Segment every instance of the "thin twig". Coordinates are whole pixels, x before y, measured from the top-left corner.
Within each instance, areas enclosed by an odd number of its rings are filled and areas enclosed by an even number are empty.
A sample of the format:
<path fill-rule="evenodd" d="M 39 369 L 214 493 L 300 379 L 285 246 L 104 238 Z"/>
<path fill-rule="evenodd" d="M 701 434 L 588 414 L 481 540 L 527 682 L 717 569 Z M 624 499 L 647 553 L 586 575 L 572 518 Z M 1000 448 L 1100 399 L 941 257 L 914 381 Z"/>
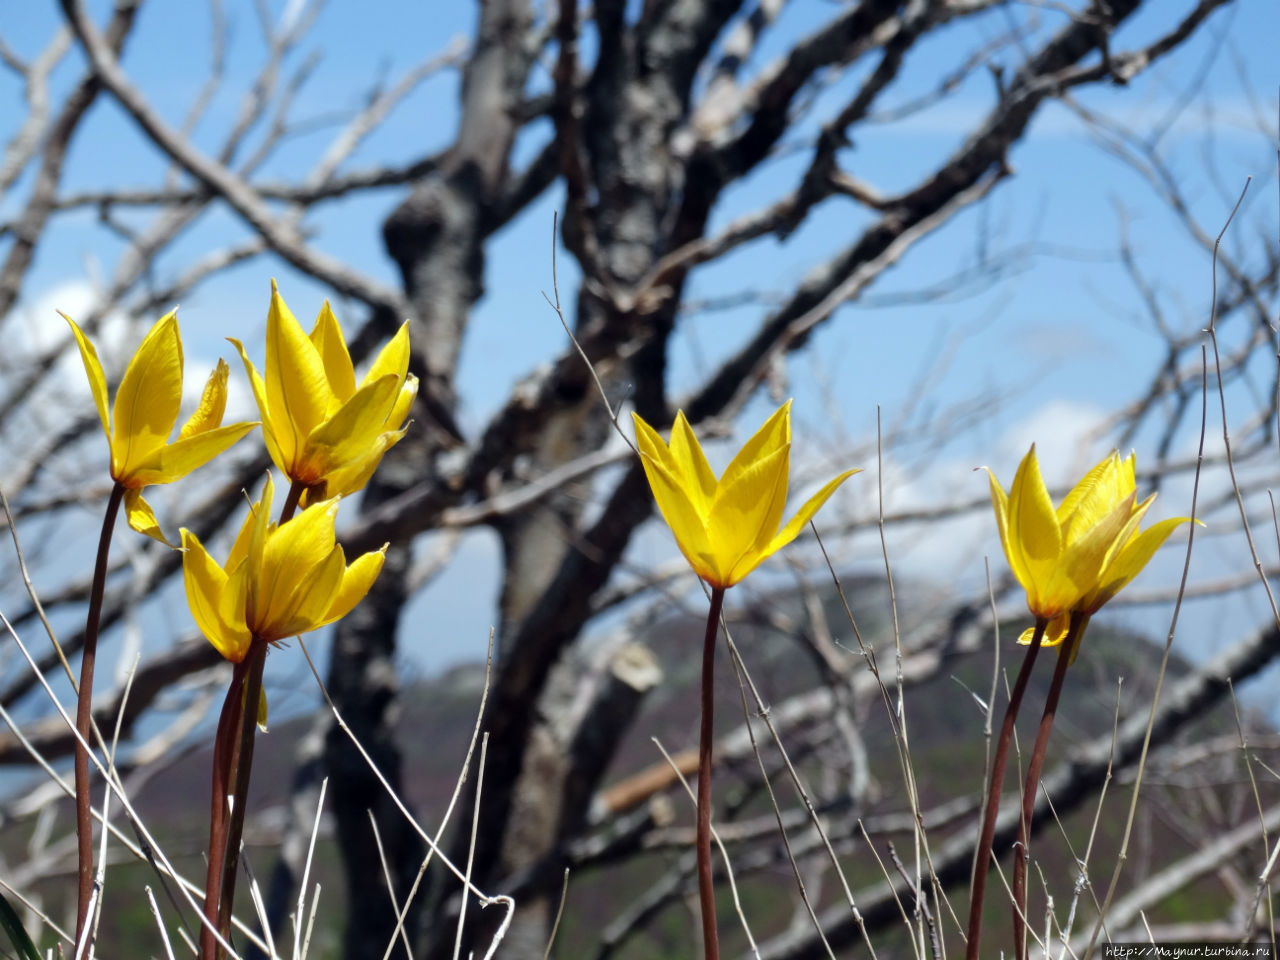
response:
<path fill-rule="evenodd" d="M 543 960 L 548 960 L 556 938 L 566 902 L 570 873 L 569 868 L 565 868 L 558 906 L 549 936 L 547 945 L 543 955 Z"/>
<path fill-rule="evenodd" d="M 1189 571 L 1196 526 L 1200 473 L 1207 426 L 1207 353 L 1202 345 L 1202 416 L 1192 493 L 1188 541 L 1180 583 L 1158 673 L 1138 764 L 1123 836 L 1107 891 L 1082 959 L 1090 960 L 1115 892 L 1126 857 L 1153 731 L 1163 683 L 1170 656 Z M 1209 332 L 1217 361 L 1217 343 L 1211 318 Z M 1228 431 L 1224 396 L 1222 402 L 1224 438 Z M 1243 199 L 1243 191 L 1232 214 Z M 1230 222 L 1230 216 L 1223 228 L 1223 234 Z M 1234 469 L 1231 469 L 1232 481 L 1235 487 Z M 1228 468 L 1231 464 L 1228 445 Z M 1222 386 L 1219 378 L 1220 397 Z M 1216 291 L 1216 269 L 1214 284 Z"/>
<path fill-rule="evenodd" d="M 451 797 L 436 833 L 434 843 L 429 845 L 428 852 L 420 866 L 398 917 L 396 926 L 384 952 L 382 960 L 388 960 L 393 949 L 397 937 L 403 928 L 409 907 L 415 896 L 447 826 L 469 772 L 472 757 L 480 736 L 490 687 L 495 631 L 491 627 L 489 631 L 481 696 L 467 751 L 453 790 Z"/>
<path fill-rule="evenodd" d="M 175 960 L 167 930 L 150 886 L 144 888 L 148 903 L 161 938 L 167 960 Z"/>
<path fill-rule="evenodd" d="M 394 881 L 379 830 L 375 813 L 372 809 L 367 809 L 367 813 L 375 845 L 392 909 L 398 916 L 402 909 L 397 901 Z M 409 960 L 413 960 L 413 952 L 406 932 L 401 925 L 400 931 L 404 948 Z"/>
<path fill-rule="evenodd" d="M 500 904 L 506 908 L 506 912 L 483 959 L 490 960 L 496 953 L 510 925 L 515 907 L 515 899 L 505 895 L 488 895 L 473 885 L 459 869 L 448 858 L 431 837 L 416 821 L 398 794 L 347 724 L 331 698 L 316 668 L 303 639 L 299 636 L 298 645 L 339 728 L 346 734 L 392 801 L 414 831 L 435 853 L 450 872 L 463 882 L 464 891 L 471 893 L 478 898 L 483 906 Z"/>

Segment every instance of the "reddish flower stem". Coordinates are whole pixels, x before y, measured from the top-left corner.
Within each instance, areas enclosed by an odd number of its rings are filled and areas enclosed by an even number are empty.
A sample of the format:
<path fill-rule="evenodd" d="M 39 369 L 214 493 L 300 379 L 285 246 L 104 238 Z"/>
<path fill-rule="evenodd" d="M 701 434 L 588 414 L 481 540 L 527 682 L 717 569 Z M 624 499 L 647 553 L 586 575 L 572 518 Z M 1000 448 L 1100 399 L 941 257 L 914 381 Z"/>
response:
<path fill-rule="evenodd" d="M 110 494 L 101 532 L 90 594 L 77 695 L 76 728 L 79 734 L 74 749 L 74 773 L 78 858 L 78 900 L 75 943 L 80 942 L 88 922 L 89 902 L 92 896 L 94 881 L 93 848 L 93 825 L 90 790 L 89 753 L 86 745 L 90 742 L 92 722 L 92 695 L 97 646 L 111 538 L 125 490 L 117 481 Z"/>
<path fill-rule="evenodd" d="M 287 520 L 291 519 L 299 504 L 302 495 L 307 489 L 306 485 L 293 480 L 282 508 L 278 524 L 283 525 Z"/>
<path fill-rule="evenodd" d="M 239 699 L 236 723 L 229 731 L 233 739 L 227 781 L 232 787 L 231 802 L 226 821 L 227 826 L 222 851 L 221 885 L 218 901 L 218 930 L 224 939 L 229 939 L 242 833 L 257 725 L 258 707 L 262 689 L 262 676 L 268 644 L 255 638 L 247 657 L 243 693 Z"/>
<path fill-rule="evenodd" d="M 701 692 L 701 715 L 697 804 L 696 857 L 705 956 L 705 960 L 718 960 L 719 952 L 715 898 L 711 856 L 711 778 L 713 753 L 714 679 L 714 659 L 719 623 L 725 588 L 713 587 L 711 595 L 703 652 Z"/>
<path fill-rule="evenodd" d="M 1071 660 L 1070 652 L 1074 647 L 1084 622 L 1081 616 L 1072 613 L 1067 636 L 1058 650 L 1058 657 L 1024 783 L 1018 840 L 1015 852 L 1013 883 L 1013 923 L 1016 960 L 1027 960 L 1027 927 L 1026 923 L 1028 855 L 1030 826 L 1048 741 L 1067 670 Z"/>
<path fill-rule="evenodd" d="M 236 723 L 248 668 L 247 659 L 234 665 L 233 676 L 223 703 L 214 742 L 211 789 L 209 844 L 204 906 L 207 923 L 201 926 L 200 960 L 215 960 L 219 947 L 213 932 L 218 929 L 220 892 L 222 885 L 223 858 L 220 852 L 225 848 L 227 827 L 226 800 L 231 771 L 234 735 L 238 730 Z"/>
<path fill-rule="evenodd" d="M 984 819 L 976 853 L 972 885 L 965 960 L 978 960 L 986 880 L 991 860 L 995 829 L 1000 803 L 1000 796 L 1016 719 L 1036 658 L 1041 647 L 1048 619 L 1038 618 L 1030 645 L 1010 695 L 1010 700 L 1006 708 L 992 764 L 991 775 L 984 807 Z"/>

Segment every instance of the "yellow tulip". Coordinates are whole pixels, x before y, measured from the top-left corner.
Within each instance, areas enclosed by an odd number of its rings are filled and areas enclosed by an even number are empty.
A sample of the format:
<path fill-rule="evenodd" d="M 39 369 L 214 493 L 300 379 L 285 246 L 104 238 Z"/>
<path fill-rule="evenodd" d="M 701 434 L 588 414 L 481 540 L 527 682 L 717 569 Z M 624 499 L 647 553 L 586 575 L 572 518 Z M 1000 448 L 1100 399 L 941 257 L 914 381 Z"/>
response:
<path fill-rule="evenodd" d="M 1004 551 L 1014 575 L 1026 591 L 1030 612 L 1049 622 L 1042 643 L 1051 647 L 1065 640 L 1072 612 L 1089 618 L 1141 572 L 1157 550 L 1178 526 L 1191 518 L 1180 517 L 1162 521 L 1142 532 L 1139 524 L 1157 496 L 1153 493 L 1140 502 L 1136 500 L 1135 455 L 1121 460 L 1115 450 L 1090 470 L 1054 509 L 1041 476 L 1034 444 L 1020 465 L 1008 495 L 988 470 L 992 499 Z M 1029 644 L 1032 630 L 1020 637 L 1020 642 Z"/>
<path fill-rule="evenodd" d="M 110 476 L 125 489 L 124 503 L 130 527 L 161 542 L 166 542 L 152 509 L 140 493 L 145 486 L 176 481 L 209 461 L 253 429 L 255 421 L 220 426 L 225 409 L 228 372 L 226 362 L 219 360 L 204 389 L 200 404 L 171 443 L 168 439 L 181 407 L 184 360 L 176 311 L 169 312 L 152 327 L 133 356 L 116 391 L 110 415 L 105 374 L 94 345 L 72 319 L 63 313 L 76 339 L 89 382 L 95 405 L 110 447 Z"/>
<path fill-rule="evenodd" d="M 274 486 L 269 475 L 261 499 L 253 505 L 223 566 L 216 563 L 193 532 L 182 528 L 184 582 L 189 606 L 201 632 L 228 661 L 241 662 L 247 654 L 254 639 L 271 643 L 333 623 L 348 613 L 365 597 L 381 570 L 387 547 L 363 555 L 347 566 L 342 547 L 335 542 L 334 525 L 339 500 L 335 498 L 313 504 L 280 526 L 269 520 Z"/>
<path fill-rule="evenodd" d="M 409 354 L 408 323 L 404 323 L 378 356 L 358 387 L 343 334 L 326 300 L 310 335 L 305 335 L 272 281 L 272 296 L 267 320 L 265 377 L 259 374 L 239 341 L 232 339 L 249 377 L 262 420 L 265 440 L 271 459 L 286 476 L 307 488 L 304 504 L 362 490 L 385 452 L 405 434 L 404 424 L 417 393 L 418 379 L 408 372 Z"/>
<path fill-rule="evenodd" d="M 779 529 L 788 493 L 790 435 L 790 400 L 777 410 L 739 451 L 718 481 L 711 469 L 701 447 L 682 411 L 677 414 L 669 446 L 640 416 L 633 414 L 638 448 L 654 497 L 682 552 L 697 574 L 715 588 L 729 588 L 740 581 L 765 559 L 793 540 L 842 482 L 858 470 L 848 470 L 827 483 L 805 503 L 786 525 Z"/>

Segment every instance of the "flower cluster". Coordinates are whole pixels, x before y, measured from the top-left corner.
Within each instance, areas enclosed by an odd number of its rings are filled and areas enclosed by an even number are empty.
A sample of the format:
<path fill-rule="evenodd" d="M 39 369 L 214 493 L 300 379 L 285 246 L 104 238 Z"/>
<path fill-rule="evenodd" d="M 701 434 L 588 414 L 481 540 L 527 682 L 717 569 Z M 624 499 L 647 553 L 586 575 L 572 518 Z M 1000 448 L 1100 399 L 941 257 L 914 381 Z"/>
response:
<path fill-rule="evenodd" d="M 340 498 L 364 488 L 386 451 L 404 435 L 406 419 L 417 393 L 417 380 L 409 372 L 408 322 L 396 332 L 359 385 L 343 334 L 326 301 L 310 335 L 304 334 L 273 283 L 267 328 L 265 376 L 259 375 L 241 342 L 233 341 L 249 377 L 270 458 L 291 483 L 279 520 L 270 520 L 275 485 L 269 474 L 223 565 L 218 564 L 191 530 L 181 529 L 184 581 L 189 605 L 199 629 L 223 657 L 235 665 L 215 736 L 204 924 L 200 946 L 201 960 L 213 960 L 229 934 L 244 806 L 247 797 L 255 724 L 266 726 L 266 701 L 261 684 L 267 646 L 337 621 L 363 600 L 381 571 L 387 547 L 363 554 L 349 565 L 333 531 Z M 104 521 L 89 604 L 77 702 L 75 769 L 78 857 L 77 942 L 85 936 L 94 884 L 88 750 L 94 665 L 111 533 L 121 504 L 132 529 L 167 544 L 157 518 L 141 492 L 148 485 L 174 482 L 213 459 L 260 424 L 252 421 L 222 426 L 227 399 L 228 365 L 219 359 L 197 408 L 171 442 L 182 399 L 184 355 L 175 311 L 156 322 L 127 366 L 109 411 L 106 377 L 94 344 L 68 316 L 110 450 L 109 474 L 115 482 Z"/>
<path fill-rule="evenodd" d="M 189 605 L 204 636 L 231 662 L 243 661 L 254 638 L 269 643 L 331 623 L 348 613 L 369 590 L 381 567 L 384 550 L 367 553 L 348 566 L 333 533 L 339 498 L 364 488 L 384 454 L 405 434 L 405 422 L 417 392 L 417 380 L 409 371 L 408 326 L 405 322 L 377 356 L 359 385 L 342 331 L 326 300 L 310 335 L 304 333 L 273 283 L 267 322 L 265 378 L 258 373 L 241 342 L 232 340 L 248 375 L 260 413 L 264 439 L 272 461 L 299 490 L 302 513 L 274 524 L 268 520 L 273 492 L 271 477 L 246 519 L 225 566 L 217 566 L 194 533 L 182 529 L 183 568 Z M 228 366 L 220 359 L 205 387 L 201 401 L 173 441 L 169 440 L 182 401 L 183 351 L 175 310 L 155 323 L 126 367 L 109 414 L 106 378 L 95 347 L 74 320 L 66 316 L 78 345 L 97 410 L 110 446 L 110 476 L 121 486 L 128 524 L 138 532 L 169 543 L 141 490 L 148 485 L 174 482 L 213 459 L 252 430 L 258 421 L 221 425 L 227 398 Z"/>

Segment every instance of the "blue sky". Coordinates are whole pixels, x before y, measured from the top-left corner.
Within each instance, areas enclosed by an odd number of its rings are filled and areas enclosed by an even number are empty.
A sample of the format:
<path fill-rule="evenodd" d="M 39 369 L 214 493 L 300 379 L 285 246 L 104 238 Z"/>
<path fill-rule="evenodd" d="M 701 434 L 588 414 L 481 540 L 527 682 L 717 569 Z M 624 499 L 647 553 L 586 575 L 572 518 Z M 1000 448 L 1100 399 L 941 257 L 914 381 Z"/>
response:
<path fill-rule="evenodd" d="M 852 454 L 829 444 L 833 431 L 865 460 L 878 406 L 889 423 L 912 403 L 924 375 L 926 412 L 993 391 L 1007 400 L 976 426 L 944 442 L 886 452 L 890 507 L 983 495 L 986 481 L 971 468 L 988 463 L 1006 480 L 1032 438 L 1060 480 L 1106 451 L 1115 437 L 1086 438 L 1106 413 L 1135 398 L 1163 359 L 1162 343 L 1114 255 L 1122 209 L 1137 256 L 1180 332 L 1205 326 L 1210 264 L 1133 170 L 1102 152 L 1070 109 L 1051 103 L 1010 158 L 1016 172 L 981 210 L 970 210 L 920 245 L 868 292 L 867 303 L 845 307 L 788 366 L 805 469 L 816 476 Z M 1257 231 L 1276 236 L 1275 137 L 1255 129 L 1253 95 L 1265 124 L 1276 116 L 1275 38 L 1280 35 L 1280 7 L 1272 0 L 1243 0 L 1214 16 L 1191 44 L 1128 86 L 1084 91 L 1081 103 L 1139 130 L 1156 122 L 1195 84 L 1194 100 L 1165 138 L 1179 183 L 1210 232 L 1217 232 L 1247 175 L 1255 176 L 1248 207 L 1226 243 L 1248 262 Z M 565 337 L 541 293 L 550 289 L 551 219 L 562 198 L 556 189 L 496 237 L 489 251 L 485 296 L 476 308 L 459 370 L 463 425 L 474 430 L 500 402 L 513 381 L 563 349 Z M 286 73 L 315 51 L 322 57 L 296 103 L 297 118 L 321 118 L 356 108 L 378 75 L 391 81 L 474 26 L 471 4 L 329 1 Z M 183 300 L 181 315 L 192 370 L 231 354 L 223 336 L 260 340 L 271 275 L 305 323 L 326 291 L 273 258 L 259 258 L 220 274 Z M 910 183 L 956 146 L 993 100 L 992 77 L 980 70 L 947 101 L 904 122 L 868 126 L 840 159 L 847 169 L 887 193 Z M 123 64 L 166 119 L 178 124 L 207 74 L 209 16 L 206 4 L 151 0 L 144 3 Z M 405 636 L 405 656 L 415 669 L 430 671 L 483 653 L 496 587 L 496 551 L 490 535 L 468 536 L 456 564 L 414 607 L 431 611 L 435 637 Z M 867 217 L 849 202 L 830 202 L 785 242 L 765 239 L 696 276 L 688 292 L 693 299 L 787 292 L 815 264 L 858 234 Z M 17 314 L 30 327 L 61 323 L 50 309 L 84 297 L 85 284 L 110 275 L 124 247 L 87 210 L 60 216 L 42 241 Z M 167 165 L 105 96 L 79 132 L 69 158 L 63 191 L 154 185 Z M 457 74 L 446 70 L 422 85 L 343 168 L 405 163 L 449 142 L 456 122 Z M 390 285 L 398 273 L 383 251 L 378 227 L 403 193 L 386 190 L 321 206 L 309 220 L 320 248 Z M 713 218 L 713 229 L 780 196 L 808 161 L 804 139 L 866 71 L 861 67 L 814 93 L 813 109 L 790 146 L 729 192 Z M 203 150 L 217 149 L 265 52 L 251 2 L 224 0 L 230 29 L 225 85 L 194 135 Z M 677 396 L 751 331 L 767 307 L 751 304 L 688 318 L 674 344 L 670 385 Z M 904 530 L 891 545 L 905 572 L 966 584 L 981 583 L 981 555 L 994 544 L 984 519 L 948 533 L 945 548 Z M 884 107 L 910 101 L 932 79 L 1007 26 L 1006 12 L 945 31 L 919 51 Z M 216 208 L 206 213 L 156 264 L 162 278 L 245 234 L 231 214 Z M 59 23 L 56 3 L 1 0 L 4 41 L 23 58 L 39 52 Z M 993 283 L 931 305 L 902 301 L 990 257 L 1026 245 L 1037 253 Z M 834 11 L 832 4 L 794 0 L 747 67 L 756 71 Z M 314 163 L 337 129 L 330 124 L 290 140 L 259 173 L 264 179 L 298 177 Z M 1114 38 L 1117 49 L 1145 42 L 1167 28 L 1189 3 L 1159 0 Z M 1203 605 L 1202 624 L 1258 622 L 1258 603 L 1236 599 Z M 21 90 L 8 71 L 0 72 L 0 135 L 9 135 L 21 118 Z M 1224 562 L 1247 567 L 1237 539 L 1204 546 L 1205 579 Z M 655 525 L 635 547 L 636 561 L 660 561 L 674 555 L 670 539 Z M 864 515 L 876 490 L 871 469 L 837 506 L 846 515 Z M 73 52 L 53 75 L 53 102 L 78 78 L 82 61 Z M 868 567 L 880 562 L 871 536 L 851 543 L 847 562 Z M 161 619 L 169 628 L 187 629 L 180 596 L 168 596 Z M 28 175 L 0 203 L 0 220 L 19 209 L 31 184 Z M 1161 497 L 1166 513 L 1186 513 L 1185 492 L 1173 484 Z M 1164 612 L 1116 613 L 1162 634 Z M 527 159 L 548 132 L 545 123 L 521 139 L 518 155 Z M 576 276 L 571 260 L 561 253 L 561 296 L 571 298 Z M 354 330 L 361 311 L 338 302 L 338 315 Z M 744 430 L 769 408 L 763 398 L 744 414 Z M 300 5 L 271 0 L 276 16 L 290 16 Z M 1149 436 L 1138 436 L 1139 460 L 1152 455 Z M 1246 396 L 1231 396 L 1242 419 L 1249 411 Z M 89 4 L 101 23 L 107 3 Z M 1061 21 L 1046 7 L 1046 30 Z M 127 215 L 142 226 L 151 212 Z"/>

